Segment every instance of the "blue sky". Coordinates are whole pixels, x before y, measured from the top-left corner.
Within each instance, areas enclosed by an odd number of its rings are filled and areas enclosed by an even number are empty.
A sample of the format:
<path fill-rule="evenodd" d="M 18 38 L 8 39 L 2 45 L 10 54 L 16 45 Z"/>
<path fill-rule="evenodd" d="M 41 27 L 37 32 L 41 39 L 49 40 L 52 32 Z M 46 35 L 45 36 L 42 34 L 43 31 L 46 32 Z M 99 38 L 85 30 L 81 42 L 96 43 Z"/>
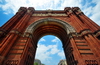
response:
<path fill-rule="evenodd" d="M 36 11 L 37 10 L 44 10 L 48 9 L 57 10 L 64 10 L 65 7 L 73 7 L 77 6 L 80 7 L 80 8 L 84 13 L 85 14 L 90 18 L 96 23 L 99 25 L 100 25 L 100 0 L 0 0 L 0 26 L 1 26 L 5 23 L 17 12 L 19 8 L 23 6 L 24 7 L 34 7 Z M 47 65 L 57 65 L 60 59 L 65 59 L 62 47 L 62 43 L 61 42 L 58 38 L 54 36 L 49 35 L 47 36 L 42 37 L 38 43 L 37 53 L 36 54 L 36 58 L 40 59 L 42 62 L 43 63 Z"/>

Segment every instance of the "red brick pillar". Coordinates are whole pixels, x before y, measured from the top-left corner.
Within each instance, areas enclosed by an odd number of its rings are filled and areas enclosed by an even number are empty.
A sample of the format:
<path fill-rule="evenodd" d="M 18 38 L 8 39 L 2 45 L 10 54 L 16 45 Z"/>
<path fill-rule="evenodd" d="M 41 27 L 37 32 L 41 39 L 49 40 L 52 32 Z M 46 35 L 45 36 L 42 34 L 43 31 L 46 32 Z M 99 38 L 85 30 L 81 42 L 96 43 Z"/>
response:
<path fill-rule="evenodd" d="M 17 30 L 21 32 L 25 30 L 25 26 L 32 15 L 34 11 L 34 8 L 33 7 L 29 7 L 27 10 L 27 12 L 25 14 L 20 20 L 17 24 L 13 29 Z"/>
<path fill-rule="evenodd" d="M 94 31 L 93 32 L 97 30 L 100 30 L 100 27 L 95 23 L 86 16 L 84 15 L 82 11 L 78 8 L 76 13 L 80 19 L 81 20 L 83 21 L 84 25 L 85 25 L 90 29 L 92 30 L 90 31 Z"/>
<path fill-rule="evenodd" d="M 71 39 L 70 37 L 70 42 L 72 46 L 73 49 L 73 53 L 76 63 L 77 61 L 77 65 L 85 65 L 84 60 L 82 58 L 82 56 L 81 56 L 79 51 L 76 45 L 75 39 L 72 37 Z"/>
<path fill-rule="evenodd" d="M 24 37 L 21 38 L 26 39 L 27 39 L 25 47 L 23 52 L 20 58 L 20 61 L 18 65 L 27 65 L 25 64 L 33 65 L 33 64 L 35 57 L 35 56 L 37 45 L 33 40 L 32 37 L 32 35 L 28 33 L 27 32 L 24 36 Z"/>
<path fill-rule="evenodd" d="M 0 57 L 2 57 L 0 60 L 0 65 L 4 59 L 7 59 L 5 58 L 12 46 L 14 44 L 18 37 L 18 34 L 16 34 L 16 31 L 11 31 L 7 36 L 2 42 L 1 45 L 2 43 L 0 50 Z"/>
<path fill-rule="evenodd" d="M 98 25 L 85 15 L 83 15 L 84 18 L 88 20 L 88 22 L 96 28 L 100 30 L 100 26 Z"/>
<path fill-rule="evenodd" d="M 79 19 L 75 13 L 74 10 L 68 7 L 66 8 L 65 9 L 66 14 L 67 13 L 70 18 L 71 22 L 70 23 L 72 22 L 72 25 L 75 26 L 75 27 L 77 31 L 78 32 L 79 32 L 85 29 L 89 29 L 82 23 L 81 19 L 80 21 Z"/>
<path fill-rule="evenodd" d="M 93 36 L 92 38 L 91 34 L 87 34 L 89 35 L 85 35 L 84 37 L 87 41 L 93 54 L 92 56 L 87 58 L 88 61 L 89 59 L 88 64 L 92 63 L 90 64 L 99 64 L 100 62 L 100 53 L 99 49 L 100 51 L 99 47 L 98 47 L 96 42 L 94 38 L 93 40 Z M 91 62 L 94 61 L 96 62 Z"/>

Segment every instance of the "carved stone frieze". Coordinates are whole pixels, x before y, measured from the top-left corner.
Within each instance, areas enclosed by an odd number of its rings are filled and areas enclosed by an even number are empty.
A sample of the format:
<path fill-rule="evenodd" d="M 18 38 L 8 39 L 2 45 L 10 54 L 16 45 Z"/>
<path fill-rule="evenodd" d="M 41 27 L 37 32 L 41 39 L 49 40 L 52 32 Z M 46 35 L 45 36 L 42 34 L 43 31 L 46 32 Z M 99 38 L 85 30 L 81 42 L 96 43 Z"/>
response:
<path fill-rule="evenodd" d="M 45 14 L 41 13 L 42 14 L 34 14 L 31 16 L 69 16 L 66 14 L 58 14 L 54 13 L 56 14 L 49 13 Z"/>

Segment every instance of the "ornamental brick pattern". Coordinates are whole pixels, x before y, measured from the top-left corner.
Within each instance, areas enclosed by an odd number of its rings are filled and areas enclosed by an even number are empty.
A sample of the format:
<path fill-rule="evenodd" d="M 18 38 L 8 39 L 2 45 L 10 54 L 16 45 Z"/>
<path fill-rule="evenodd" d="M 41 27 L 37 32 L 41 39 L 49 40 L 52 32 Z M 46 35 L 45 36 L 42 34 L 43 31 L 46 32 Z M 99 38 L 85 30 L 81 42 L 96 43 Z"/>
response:
<path fill-rule="evenodd" d="M 36 10 L 32 7 L 27 8 L 25 7 L 20 7 L 20 8 L 16 14 L 8 21 L 4 25 L 0 27 L 0 65 L 33 65 L 33 62 L 34 60 L 37 47 L 37 43 L 42 36 L 49 35 L 54 35 L 58 37 L 59 37 L 62 42 L 64 50 L 68 65 L 99 65 L 100 63 L 100 26 L 98 25 L 90 19 L 81 11 L 79 7 L 67 7 L 63 10 Z"/>

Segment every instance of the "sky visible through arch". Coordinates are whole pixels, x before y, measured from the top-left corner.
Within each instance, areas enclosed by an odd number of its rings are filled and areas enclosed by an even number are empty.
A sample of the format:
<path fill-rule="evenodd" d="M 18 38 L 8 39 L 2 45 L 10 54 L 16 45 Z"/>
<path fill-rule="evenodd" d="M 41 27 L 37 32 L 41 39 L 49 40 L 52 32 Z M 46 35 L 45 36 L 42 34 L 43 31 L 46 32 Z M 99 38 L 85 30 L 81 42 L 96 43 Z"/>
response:
<path fill-rule="evenodd" d="M 100 25 L 100 0 L 0 0 L 0 26 L 1 26 L 5 23 L 17 12 L 20 7 L 34 7 L 36 11 L 37 10 L 44 10 L 48 9 L 57 10 L 64 10 L 65 7 L 80 7 L 80 8 L 84 13 L 86 15 L 90 18 L 96 23 L 99 25 Z M 44 45 L 46 49 L 49 45 L 50 44 L 46 45 L 42 44 L 44 43 L 48 43 L 50 42 L 46 42 L 50 37 L 51 36 L 47 36 L 45 36 L 49 38 L 42 37 L 44 38 L 41 39 L 47 40 L 45 41 L 41 41 L 39 42 L 39 46 L 43 46 Z M 56 61 L 55 59 L 57 58 L 59 58 L 52 55 L 48 55 L 47 53 L 47 56 L 45 55 L 47 58 L 51 60 L 52 58 L 52 57 L 56 58 L 54 59 L 53 62 L 54 60 L 57 65 Z M 59 48 L 56 43 L 57 42 L 53 43 L 55 42 L 51 42 L 52 46 L 53 47 L 58 49 L 55 50 L 59 50 Z M 54 37 L 50 40 L 56 39 L 56 37 Z M 58 54 L 60 52 L 56 52 L 56 54 L 60 57 Z M 43 60 L 44 63 L 44 61 L 47 62 L 47 60 Z M 50 50 L 52 48 L 49 48 L 49 52 Z M 52 63 L 52 61 L 50 61 L 50 63 Z M 52 65 L 56 65 L 54 64 L 52 64 Z M 61 48 L 60 51 L 62 50 Z M 44 58 L 46 57 L 41 57 Z M 38 53 L 40 53 L 39 51 Z M 63 56 L 63 53 L 62 54 Z"/>
<path fill-rule="evenodd" d="M 38 42 L 38 45 L 36 53 L 36 57 L 34 58 L 39 59 L 40 59 L 43 64 L 48 65 L 58 65 L 58 64 L 61 59 L 65 59 L 65 55 L 62 47 L 62 43 L 60 39 L 58 37 L 51 35 L 45 35 L 47 36 L 43 36 Z"/>

